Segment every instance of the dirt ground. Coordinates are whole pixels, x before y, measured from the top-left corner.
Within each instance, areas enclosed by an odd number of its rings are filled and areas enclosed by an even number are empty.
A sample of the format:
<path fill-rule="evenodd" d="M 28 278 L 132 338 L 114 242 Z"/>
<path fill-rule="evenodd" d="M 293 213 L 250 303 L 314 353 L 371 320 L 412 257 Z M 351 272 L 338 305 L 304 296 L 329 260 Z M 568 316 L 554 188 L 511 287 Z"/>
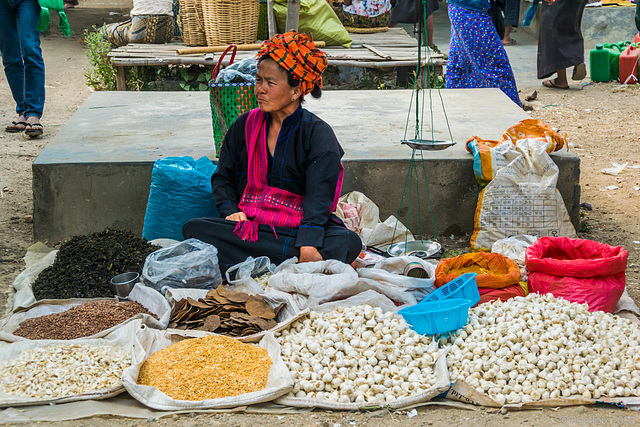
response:
<path fill-rule="evenodd" d="M 627 287 L 632 298 L 640 305 L 640 224 L 638 218 L 640 203 L 640 168 L 640 145 L 640 88 L 619 89 L 618 84 L 582 84 L 565 91 L 542 88 L 521 87 L 522 98 L 536 88 L 538 92 L 537 100 L 531 102 L 531 116 L 541 119 L 551 126 L 567 133 L 572 149 L 581 158 L 581 202 L 591 204 L 593 211 L 584 210 L 582 237 L 626 248 L 629 252 Z M 46 134 L 40 139 L 32 140 L 22 134 L 0 133 L 0 287 L 0 313 L 9 311 L 7 300 L 14 278 L 24 268 L 23 257 L 28 247 L 34 243 L 30 216 L 32 212 L 31 164 L 45 146 L 91 92 L 84 79 L 84 71 L 88 65 L 81 38 L 83 29 L 106 22 L 119 22 L 130 7 L 125 0 L 113 0 L 108 3 L 82 3 L 80 8 L 68 11 L 74 34 L 64 39 L 56 29 L 43 36 L 42 45 L 45 59 L 47 100 L 43 120 Z M 640 413 L 603 406 L 560 408 L 502 414 L 479 408 L 471 410 L 429 406 L 419 409 L 416 417 L 383 411 L 371 413 L 342 413 L 325 411 L 287 416 L 234 414 L 192 414 L 145 421 L 112 417 L 98 417 L 63 424 L 76 426 L 165 425 L 189 427 L 201 425 L 226 425 L 249 426 L 280 424 L 322 426 L 380 425 L 435 426 L 462 425 L 496 426 L 519 425 L 640 425 Z M 0 110 L 3 127 L 15 118 L 14 105 L 4 73 L 0 73 Z M 629 164 L 620 176 L 605 175 L 599 171 L 610 166 L 612 162 Z"/>

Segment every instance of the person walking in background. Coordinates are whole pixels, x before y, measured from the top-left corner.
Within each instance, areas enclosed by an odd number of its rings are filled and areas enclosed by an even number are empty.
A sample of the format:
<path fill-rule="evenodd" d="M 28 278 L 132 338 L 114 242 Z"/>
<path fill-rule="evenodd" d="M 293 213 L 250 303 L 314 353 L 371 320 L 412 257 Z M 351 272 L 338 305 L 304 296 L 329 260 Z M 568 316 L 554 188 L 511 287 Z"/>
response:
<path fill-rule="evenodd" d="M 509 46 L 517 44 L 516 40 L 511 39 L 510 34 L 512 32 L 513 28 L 518 26 L 520 4 L 520 0 L 506 0 L 506 7 L 504 12 L 505 33 L 501 43 L 505 46 Z"/>
<path fill-rule="evenodd" d="M 569 89 L 566 68 L 573 67 L 572 80 L 578 81 L 586 78 L 586 67 L 584 63 L 584 42 L 581 30 L 581 21 L 587 0 L 544 0 L 541 5 L 540 26 L 538 44 L 537 69 L 538 79 L 545 79 L 542 84 L 547 88 Z M 557 73 L 557 77 L 553 79 L 548 79 L 555 73 Z"/>
<path fill-rule="evenodd" d="M 0 50 L 5 73 L 15 102 L 18 118 L 4 129 L 8 132 L 24 132 L 31 137 L 36 137 L 43 134 L 43 127 L 40 122 L 43 110 L 45 98 L 45 75 L 44 62 L 40 45 L 40 32 L 36 29 L 40 16 L 41 8 L 37 0 L 0 0 Z"/>
<path fill-rule="evenodd" d="M 416 0 L 397 0 L 396 4 L 391 10 L 391 15 L 389 25 L 389 27 L 395 27 L 398 23 L 411 24 L 417 23 L 420 15 L 416 12 Z M 434 22 L 433 13 L 439 9 L 439 0 L 426 0 L 425 22 L 425 26 L 424 30 L 426 38 L 424 41 L 433 50 L 440 52 L 433 40 L 434 30 Z"/>
<path fill-rule="evenodd" d="M 446 88 L 499 88 L 515 103 L 520 107 L 520 102 L 512 69 L 500 38 L 489 13 L 490 7 L 490 0 L 449 0 L 448 11 L 451 24 L 451 38 L 446 77 Z"/>

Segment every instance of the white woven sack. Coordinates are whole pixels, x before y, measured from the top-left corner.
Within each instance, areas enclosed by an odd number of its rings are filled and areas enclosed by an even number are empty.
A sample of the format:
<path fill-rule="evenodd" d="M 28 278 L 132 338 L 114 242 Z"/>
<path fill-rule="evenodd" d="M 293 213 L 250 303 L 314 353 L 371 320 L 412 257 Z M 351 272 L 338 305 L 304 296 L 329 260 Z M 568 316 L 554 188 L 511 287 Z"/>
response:
<path fill-rule="evenodd" d="M 106 336 L 114 330 L 138 319 L 142 320 L 142 323 L 150 327 L 160 329 L 166 329 L 171 315 L 171 308 L 165 298 L 156 291 L 139 283 L 134 286 L 129 296 L 129 301 L 138 302 L 159 318 L 157 319 L 147 314 L 138 314 L 117 325 L 90 336 L 79 338 L 73 341 L 80 339 L 99 338 Z M 110 300 L 109 298 L 89 299 L 71 299 L 41 300 L 1 321 L 0 322 L 0 340 L 10 342 L 18 341 L 27 339 L 13 334 L 23 320 L 44 316 L 50 314 L 63 312 L 71 308 L 91 301 L 102 300 Z"/>
<path fill-rule="evenodd" d="M 26 397 L 4 394 L 0 393 L 0 407 L 35 405 L 53 404 L 70 402 L 82 400 L 94 400 L 105 399 L 119 394 L 125 391 L 124 387 L 120 384 L 113 387 L 65 397 L 51 398 L 52 399 Z M 74 340 L 72 344 L 103 345 L 119 346 L 126 351 L 133 351 L 134 336 L 139 329 L 143 327 L 141 319 L 129 323 L 125 326 L 117 329 L 103 338 Z M 56 340 L 24 340 L 11 343 L 0 342 L 0 362 L 14 358 L 19 355 L 22 351 L 52 345 L 70 344 L 70 341 Z"/>
<path fill-rule="evenodd" d="M 235 338 L 239 341 L 247 343 L 259 343 L 268 332 L 278 332 L 289 328 L 290 325 L 299 319 L 306 317 L 310 310 L 306 309 L 292 316 L 283 319 L 275 326 L 267 331 L 263 331 L 243 337 Z M 190 298 L 197 300 L 201 298 L 205 298 L 208 291 L 199 289 L 168 289 L 165 296 L 170 302 L 172 306 L 178 301 L 182 299 Z M 194 330 L 184 330 L 168 329 L 171 333 L 187 337 L 198 337 L 210 335 L 210 332 Z M 273 306 L 272 302 L 267 298 L 265 299 Z"/>
<path fill-rule="evenodd" d="M 38 242 L 27 249 L 24 259 L 26 267 L 14 280 L 13 285 L 15 292 L 13 296 L 13 310 L 15 311 L 21 308 L 28 307 L 37 302 L 32 290 L 33 283 L 41 271 L 54 263 L 58 251 L 48 247 L 42 243 Z"/>
<path fill-rule="evenodd" d="M 436 382 L 433 387 L 425 392 L 406 397 L 400 398 L 385 405 L 393 409 L 398 408 L 406 409 L 419 404 L 430 400 L 448 390 L 450 386 L 448 371 L 445 352 L 443 352 L 435 363 L 434 370 L 436 377 Z M 335 402 L 325 399 L 299 398 L 286 396 L 276 400 L 275 403 L 285 405 L 296 407 L 313 408 L 319 408 L 333 410 L 347 410 L 356 411 L 365 407 L 369 409 L 373 406 L 369 403 L 345 403 Z"/>
<path fill-rule="evenodd" d="M 160 410 L 207 409 L 218 409 L 238 407 L 271 401 L 289 392 L 293 386 L 293 377 L 284 363 L 280 355 L 280 347 L 272 333 L 265 335 L 258 345 L 266 349 L 273 363 L 269 372 L 265 389 L 233 397 L 229 397 L 199 401 L 175 400 L 156 388 L 137 384 L 137 380 L 140 367 L 144 361 L 154 353 L 173 344 L 172 335 L 166 332 L 148 329 L 142 329 L 136 336 L 133 364 L 123 372 L 123 382 L 124 386 L 131 396 L 148 407 Z"/>

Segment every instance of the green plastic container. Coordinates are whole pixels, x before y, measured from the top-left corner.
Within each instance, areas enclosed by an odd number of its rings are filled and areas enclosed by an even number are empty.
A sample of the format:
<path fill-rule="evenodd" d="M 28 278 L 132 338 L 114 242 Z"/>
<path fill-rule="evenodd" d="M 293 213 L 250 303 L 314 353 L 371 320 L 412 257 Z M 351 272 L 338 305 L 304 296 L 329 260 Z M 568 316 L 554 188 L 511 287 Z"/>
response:
<path fill-rule="evenodd" d="M 610 78 L 616 80 L 619 73 L 619 58 L 622 51 L 619 46 L 615 44 L 605 43 L 604 46 L 604 50 L 608 52 L 609 56 L 609 64 Z"/>
<path fill-rule="evenodd" d="M 611 80 L 610 67 L 610 54 L 608 50 L 605 50 L 602 44 L 597 44 L 595 49 L 590 50 L 590 68 L 591 80 L 595 82 L 607 82 Z"/>

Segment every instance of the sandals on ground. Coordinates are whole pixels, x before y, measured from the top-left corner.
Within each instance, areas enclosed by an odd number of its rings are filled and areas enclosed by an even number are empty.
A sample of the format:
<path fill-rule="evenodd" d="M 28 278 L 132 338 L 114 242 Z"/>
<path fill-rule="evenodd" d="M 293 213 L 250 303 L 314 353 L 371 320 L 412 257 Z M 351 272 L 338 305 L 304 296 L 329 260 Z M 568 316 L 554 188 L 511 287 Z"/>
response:
<path fill-rule="evenodd" d="M 43 133 L 43 125 L 40 123 L 27 123 L 25 129 L 25 134 L 32 138 L 34 138 L 42 135 Z"/>
<path fill-rule="evenodd" d="M 26 129 L 27 123 L 26 121 L 12 121 L 12 123 L 5 128 L 5 131 L 9 133 L 16 133 L 24 131 Z"/>
<path fill-rule="evenodd" d="M 575 66 L 574 65 L 572 76 L 572 80 L 576 81 L 583 80 L 586 76 L 586 64 L 582 63 Z"/>
<path fill-rule="evenodd" d="M 569 88 L 569 86 L 560 86 L 556 85 L 552 79 L 549 79 L 542 82 L 542 85 L 548 88 L 553 88 L 557 89 L 568 90 Z"/>

